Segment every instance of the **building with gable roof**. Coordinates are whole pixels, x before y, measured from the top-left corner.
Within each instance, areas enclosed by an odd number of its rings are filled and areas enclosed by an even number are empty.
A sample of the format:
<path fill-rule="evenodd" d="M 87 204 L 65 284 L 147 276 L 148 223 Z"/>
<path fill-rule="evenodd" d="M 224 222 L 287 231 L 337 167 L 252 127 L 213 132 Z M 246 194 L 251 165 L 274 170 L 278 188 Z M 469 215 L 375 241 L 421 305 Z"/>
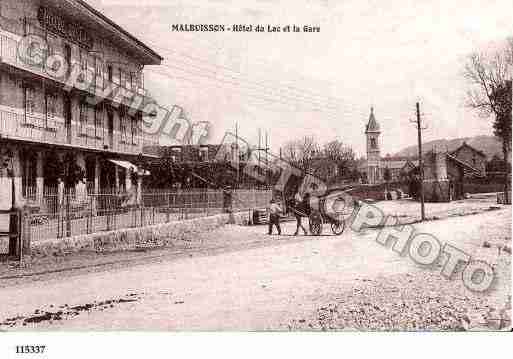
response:
<path fill-rule="evenodd" d="M 143 70 L 146 65 L 159 65 L 163 58 L 142 42 L 82 0 L 5 0 L 0 2 L 0 140 L 2 149 L 10 159 L 18 199 L 39 201 L 46 190 L 59 187 L 59 179 L 56 175 L 55 164 L 71 160 L 85 172 L 85 181 L 76 185 L 75 193 L 98 192 L 105 188 L 131 187 L 133 165 L 143 154 L 144 145 L 153 144 L 156 140 L 143 132 L 143 116 L 147 116 L 144 104 L 153 102 L 144 89 Z M 19 48 L 27 38 L 38 39 L 43 60 L 52 57 L 61 58 L 60 63 L 30 63 L 20 55 Z M 76 81 L 70 81 L 76 69 L 81 69 Z M 62 76 L 56 76 L 55 64 L 63 70 Z"/>
<path fill-rule="evenodd" d="M 480 171 L 480 176 L 485 176 L 486 174 L 487 157 L 485 153 L 471 146 L 464 141 L 463 144 L 455 150 L 449 153 L 455 157 L 459 160 L 467 164 Z"/>

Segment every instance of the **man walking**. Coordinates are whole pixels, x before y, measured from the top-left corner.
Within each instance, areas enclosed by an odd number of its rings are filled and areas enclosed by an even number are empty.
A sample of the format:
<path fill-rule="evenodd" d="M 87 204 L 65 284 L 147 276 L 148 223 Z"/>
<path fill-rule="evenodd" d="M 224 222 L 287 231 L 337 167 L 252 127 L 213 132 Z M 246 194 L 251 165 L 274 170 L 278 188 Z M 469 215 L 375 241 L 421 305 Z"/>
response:
<path fill-rule="evenodd" d="M 300 228 L 303 230 L 304 235 L 307 235 L 307 232 L 305 228 L 302 224 L 302 216 L 306 216 L 306 212 L 305 207 L 303 201 L 303 199 L 298 191 L 295 195 L 294 198 L 294 204 L 293 211 L 296 221 L 296 230 L 293 236 L 297 236 Z"/>
<path fill-rule="evenodd" d="M 276 226 L 278 234 L 279 235 L 281 235 L 281 230 L 279 221 L 280 219 L 280 214 L 282 211 L 281 207 L 276 202 L 273 198 L 270 202 L 269 213 L 269 220 L 268 235 L 272 235 L 273 226 Z"/>

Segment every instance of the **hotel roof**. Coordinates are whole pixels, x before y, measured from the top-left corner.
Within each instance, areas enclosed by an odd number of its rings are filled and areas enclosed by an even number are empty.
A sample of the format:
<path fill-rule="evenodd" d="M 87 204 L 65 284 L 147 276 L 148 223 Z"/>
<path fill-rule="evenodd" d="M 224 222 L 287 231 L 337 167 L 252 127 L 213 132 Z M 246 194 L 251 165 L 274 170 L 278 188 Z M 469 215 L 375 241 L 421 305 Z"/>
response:
<path fill-rule="evenodd" d="M 43 0 L 42 4 L 47 4 L 73 17 L 79 18 L 92 29 L 98 30 L 98 25 L 109 31 L 111 37 L 115 40 L 119 41 L 120 39 L 130 46 L 132 51 L 136 53 L 142 60 L 144 64 L 153 65 L 159 65 L 164 58 L 148 46 L 120 26 L 87 3 L 82 0 Z"/>

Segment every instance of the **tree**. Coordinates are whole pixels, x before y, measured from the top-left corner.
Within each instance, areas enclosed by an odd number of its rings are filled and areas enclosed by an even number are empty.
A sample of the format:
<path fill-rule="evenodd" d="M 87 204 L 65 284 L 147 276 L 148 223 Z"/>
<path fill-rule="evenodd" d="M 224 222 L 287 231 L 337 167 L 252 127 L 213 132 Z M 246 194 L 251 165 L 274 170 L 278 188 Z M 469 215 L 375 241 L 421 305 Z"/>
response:
<path fill-rule="evenodd" d="M 298 140 L 294 140 L 286 143 L 283 148 L 282 153 L 283 158 L 287 161 L 292 165 L 296 167 L 299 167 L 299 158 L 300 156 L 299 151 L 299 142 Z"/>
<path fill-rule="evenodd" d="M 338 140 L 334 140 L 327 143 L 323 146 L 323 156 L 336 164 L 338 172 L 341 177 L 349 179 L 353 179 L 355 176 L 354 172 L 357 166 L 354 152 L 352 148 L 343 144 L 344 143 Z"/>
<path fill-rule="evenodd" d="M 320 147 L 315 137 L 313 136 L 305 136 L 298 140 L 289 141 L 289 142 L 285 144 L 282 154 L 285 160 L 287 160 L 289 163 L 305 172 L 311 172 L 312 168 L 313 161 L 320 153 Z"/>
<path fill-rule="evenodd" d="M 478 111 L 480 115 L 487 118 L 492 115 L 494 116 L 494 135 L 502 140 L 502 146 L 505 162 L 510 163 L 512 132 L 511 128 L 512 118 L 512 95 L 511 82 L 513 62 L 513 37 L 507 40 L 505 45 L 490 52 L 474 53 L 469 55 L 464 71 L 464 75 L 469 82 L 470 87 L 467 93 L 468 106 Z M 507 181 L 505 190 L 507 191 Z"/>

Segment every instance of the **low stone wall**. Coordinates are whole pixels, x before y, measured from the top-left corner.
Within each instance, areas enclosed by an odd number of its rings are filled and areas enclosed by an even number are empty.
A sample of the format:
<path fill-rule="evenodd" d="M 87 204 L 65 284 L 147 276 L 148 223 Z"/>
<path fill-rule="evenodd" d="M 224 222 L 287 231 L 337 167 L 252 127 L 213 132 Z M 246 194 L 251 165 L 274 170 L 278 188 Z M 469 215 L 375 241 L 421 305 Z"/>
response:
<path fill-rule="evenodd" d="M 129 250 L 134 250 L 140 248 L 154 248 L 172 246 L 175 241 L 184 240 L 193 240 L 197 234 L 210 231 L 229 223 L 242 224 L 247 223 L 249 216 L 249 212 L 241 212 L 232 214 L 222 214 L 213 216 L 174 222 L 139 228 L 130 228 L 60 239 L 45 240 L 32 243 L 31 248 L 31 257 L 36 258 L 63 256 L 71 254 L 89 252 L 102 253 Z"/>

